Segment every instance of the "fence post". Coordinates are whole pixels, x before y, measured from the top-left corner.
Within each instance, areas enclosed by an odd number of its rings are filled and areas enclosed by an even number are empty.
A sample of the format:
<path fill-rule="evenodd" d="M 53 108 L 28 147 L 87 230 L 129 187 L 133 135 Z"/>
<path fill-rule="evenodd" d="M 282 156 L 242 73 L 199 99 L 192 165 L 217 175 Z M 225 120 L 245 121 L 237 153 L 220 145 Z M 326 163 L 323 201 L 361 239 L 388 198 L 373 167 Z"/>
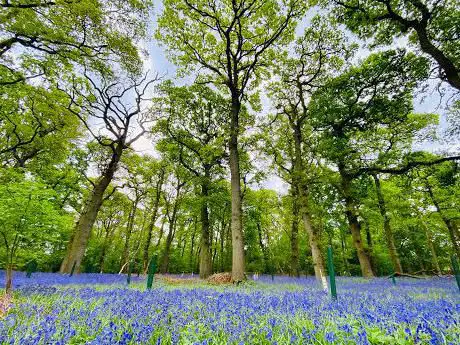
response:
<path fill-rule="evenodd" d="M 34 260 L 28 262 L 27 265 L 26 269 L 27 269 L 26 277 L 29 278 L 31 278 L 33 272 L 34 273 L 36 271 L 37 267 L 37 263 L 35 259 L 32 259 Z"/>
<path fill-rule="evenodd" d="M 127 281 L 127 285 L 130 285 L 131 280 L 131 276 L 132 266 L 131 262 L 128 262 L 128 266 Z"/>
<path fill-rule="evenodd" d="M 457 259 L 455 255 L 453 254 L 451 257 L 452 265 L 454 273 L 459 290 L 460 292 L 460 271 Z"/>
<path fill-rule="evenodd" d="M 337 295 L 335 277 L 335 273 L 333 261 L 333 256 L 332 247 L 328 246 L 327 254 L 328 258 L 328 268 L 330 284 L 330 289 L 331 295 L 333 299 L 337 299 Z"/>
<path fill-rule="evenodd" d="M 157 257 L 156 255 L 152 257 L 149 264 L 147 282 L 147 289 L 149 290 L 151 289 L 154 277 L 154 274 L 156 270 L 156 265 Z"/>

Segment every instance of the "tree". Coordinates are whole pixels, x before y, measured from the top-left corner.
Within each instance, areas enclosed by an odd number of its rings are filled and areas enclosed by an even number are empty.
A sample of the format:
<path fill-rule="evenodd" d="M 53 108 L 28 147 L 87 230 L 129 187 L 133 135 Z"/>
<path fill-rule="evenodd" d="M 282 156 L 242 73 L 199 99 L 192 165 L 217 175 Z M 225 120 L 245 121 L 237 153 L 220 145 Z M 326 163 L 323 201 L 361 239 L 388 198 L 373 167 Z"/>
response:
<path fill-rule="evenodd" d="M 157 146 L 167 154 L 176 157 L 176 160 L 194 176 L 195 182 L 200 188 L 201 209 L 200 213 L 201 225 L 200 258 L 200 278 L 207 278 L 212 272 L 212 264 L 210 240 L 210 234 L 212 230 L 210 226 L 208 201 L 213 191 L 213 180 L 222 173 L 221 163 L 226 155 L 225 148 L 225 141 L 226 137 L 225 124 L 229 107 L 228 101 L 209 88 L 201 85 L 193 85 L 189 87 L 175 87 L 167 82 L 162 88 L 164 95 L 159 102 L 163 106 L 160 111 L 164 119 L 158 122 L 158 128 L 163 132 L 164 140 Z"/>
<path fill-rule="evenodd" d="M 145 164 L 149 162 L 147 158 L 135 154 L 125 155 L 125 163 L 127 172 L 124 185 L 129 191 L 132 196 L 128 198 L 131 204 L 126 226 L 124 240 L 125 241 L 120 262 L 120 271 L 126 270 L 127 271 L 133 259 L 130 250 L 130 244 L 135 224 L 136 217 L 140 203 L 142 203 L 146 196 L 150 187 L 151 179 L 151 167 Z"/>
<path fill-rule="evenodd" d="M 168 223 L 168 232 L 160 260 L 160 271 L 164 273 L 168 272 L 171 248 L 176 232 L 180 208 L 182 205 L 185 193 L 184 188 L 187 183 L 187 177 L 184 173 L 183 168 L 179 166 L 176 168 L 172 177 L 172 190 L 168 193 L 164 193 L 165 207 L 165 212 Z"/>
<path fill-rule="evenodd" d="M 129 79 L 125 85 L 118 81 L 113 82 L 103 78 L 100 82 L 100 86 L 88 75 L 87 80 L 90 84 L 92 93 L 86 94 L 81 91 L 81 85 L 76 84 L 69 92 L 71 102 L 68 108 L 84 125 L 97 145 L 105 151 L 101 163 L 100 175 L 95 181 L 91 181 L 92 189 L 81 211 L 68 247 L 66 255 L 61 265 L 61 272 L 70 272 L 74 264 L 78 271 L 85 252 L 92 228 L 104 198 L 104 193 L 111 182 L 117 169 L 124 151 L 129 149 L 131 145 L 147 131 L 146 124 L 149 120 L 148 113 L 143 97 L 149 87 L 156 79 L 146 81 L 147 75 L 139 80 Z M 136 134 L 134 127 L 136 122 L 139 129 Z M 132 97 L 130 104 L 126 99 L 128 95 Z M 99 124 L 98 120 L 102 122 L 102 127 L 94 128 Z"/>
<path fill-rule="evenodd" d="M 272 190 L 265 189 L 255 190 L 246 190 L 245 219 L 247 226 L 248 237 L 246 243 L 249 248 L 257 248 L 260 250 L 249 250 L 249 257 L 252 258 L 253 268 L 252 270 L 257 272 L 272 273 L 274 264 L 270 250 L 271 238 L 273 237 L 272 233 L 276 231 L 275 222 L 278 216 L 279 208 L 279 196 Z M 260 263 L 257 267 L 255 264 L 257 262 L 256 257 L 258 257 L 257 252 L 262 253 Z"/>
<path fill-rule="evenodd" d="M 311 175 L 312 165 L 305 161 L 312 156 L 311 129 L 308 123 L 309 102 L 312 94 L 322 87 L 328 79 L 340 70 L 347 58 L 352 54 L 354 47 L 347 45 L 344 35 L 335 27 L 330 27 L 319 19 L 319 16 L 312 19 L 310 27 L 306 29 L 304 35 L 295 43 L 293 56 L 281 62 L 278 73 L 281 81 L 271 84 L 271 97 L 278 112 L 269 123 L 279 126 L 279 141 L 285 141 L 285 132 L 289 133 L 289 143 L 273 148 L 275 162 L 288 176 L 287 180 L 291 185 L 291 191 L 293 198 L 293 210 L 294 214 L 291 235 L 292 259 L 293 271 L 296 271 L 295 260 L 297 250 L 297 228 L 296 213 L 300 212 L 304 228 L 309 238 L 316 278 L 320 281 L 325 280 L 325 272 L 324 262 L 319 243 L 318 232 L 313 223 L 310 202 L 309 179 L 307 175 Z M 289 157 L 289 162 L 280 161 L 283 155 Z M 266 136 L 270 143 L 272 135 L 269 130 Z M 288 152 L 276 152 L 281 149 Z M 268 143 L 266 147 L 273 146 Z"/>
<path fill-rule="evenodd" d="M 150 167 L 151 180 L 150 181 L 150 189 L 147 197 L 150 199 L 148 203 L 149 205 L 150 219 L 147 227 L 146 236 L 143 249 L 143 272 L 147 273 L 149 261 L 149 251 L 151 244 L 153 231 L 156 223 L 160 215 L 160 209 L 164 186 L 168 171 L 167 163 L 161 159 L 160 161 L 152 160 L 148 164 Z"/>
<path fill-rule="evenodd" d="M 386 204 L 382 190 L 379 175 L 375 173 L 371 175 L 374 181 L 376 192 L 378 200 L 378 204 L 380 212 L 383 218 L 383 225 L 387 243 L 390 254 L 393 264 L 395 272 L 403 273 L 403 269 L 397 252 L 394 238 L 392 229 L 390 223 L 390 219 Z"/>
<path fill-rule="evenodd" d="M 116 191 L 102 206 L 96 221 L 96 228 L 101 231 L 97 238 L 103 240 L 98 249 L 99 253 L 97 264 L 99 272 L 102 273 L 104 272 L 107 254 L 114 239 L 114 235 L 118 227 L 123 226 L 126 220 L 126 214 L 125 205 L 127 206 L 128 202 L 126 197 L 123 193 Z"/>
<path fill-rule="evenodd" d="M 167 46 L 172 60 L 184 68 L 204 68 L 209 73 L 201 78 L 227 90 L 231 99 L 229 138 L 228 142 L 231 177 L 232 205 L 232 276 L 234 281 L 244 280 L 244 243 L 243 239 L 240 165 L 238 138 L 242 131 L 240 124 L 240 113 L 243 100 L 248 98 L 249 91 L 254 89 L 260 81 L 262 76 L 267 76 L 267 66 L 271 66 L 276 52 L 275 44 L 284 44 L 292 40 L 296 19 L 300 17 L 306 8 L 304 2 L 297 0 L 280 1 L 270 0 L 258 0 L 250 1 L 240 0 L 219 2 L 215 1 L 165 0 L 164 11 L 158 21 L 157 39 Z"/>
<path fill-rule="evenodd" d="M 361 225 L 358 212 L 358 200 L 353 188 L 353 181 L 367 173 L 369 166 L 376 167 L 394 164 L 401 151 L 398 145 L 402 133 L 413 133 L 427 125 L 419 116 L 411 117 L 412 107 L 412 96 L 409 92 L 427 72 L 423 62 L 411 55 L 407 55 L 403 52 L 389 51 L 369 56 L 359 67 L 352 67 L 345 73 L 331 81 L 328 86 L 314 94 L 311 108 L 312 126 L 321 132 L 319 148 L 322 156 L 335 164 L 340 175 L 339 189 L 344 199 L 347 217 L 363 275 L 368 278 L 373 276 L 370 260 L 363 246 L 361 236 Z"/>
<path fill-rule="evenodd" d="M 358 1 L 354 0 L 334 0 L 333 14 L 341 22 L 346 24 L 348 28 L 362 38 L 373 37 L 376 44 L 391 44 L 395 38 L 408 35 L 411 43 L 418 44 L 418 48 L 425 54 L 431 57 L 436 63 L 439 69 L 439 79 L 447 82 L 453 87 L 460 91 L 460 9 L 456 0 L 439 1 L 435 0 L 411 0 L 407 1 L 373 0 Z"/>
<path fill-rule="evenodd" d="M 13 172 L 4 170 L 1 177 L 0 192 L 0 231 L 6 262 L 6 277 L 5 288 L 8 293 L 12 288 L 12 272 L 17 259 L 21 252 L 26 251 L 30 260 L 43 247 L 58 240 L 61 234 L 69 227 L 70 219 L 66 214 L 59 211 L 56 204 L 56 195 L 54 191 L 39 181 L 35 181 Z"/>
<path fill-rule="evenodd" d="M 434 209 L 441 219 L 448 231 L 453 251 L 460 258 L 460 241 L 459 220 L 460 216 L 458 210 L 458 202 L 459 198 L 458 193 L 458 162 L 445 162 L 441 164 L 427 167 L 415 171 L 416 177 L 414 180 L 415 187 L 418 184 L 428 200 L 428 204 Z"/>
<path fill-rule="evenodd" d="M 23 168 L 39 158 L 41 165 L 52 164 L 65 160 L 71 145 L 71 140 L 81 136 L 79 120 L 72 116 L 66 108 L 69 100 L 55 88 L 47 89 L 43 87 L 25 85 L 16 89 L 13 95 L 8 95 L 2 99 L 2 104 L 0 112 L 0 160 L 6 166 L 11 166 Z"/>
<path fill-rule="evenodd" d="M 70 1 L 58 0 L 54 1 L 38 0 L 34 1 L 18 0 L 2 0 L 0 4 L 0 85 L 14 85 L 29 79 L 44 75 L 49 76 L 56 76 L 72 69 L 72 65 L 79 64 L 98 71 L 110 71 L 110 62 L 117 60 L 127 69 L 133 72 L 139 71 L 140 63 L 136 41 L 146 35 L 145 19 L 152 5 L 152 1 L 139 1 L 135 0 L 123 1 L 90 0 Z"/>

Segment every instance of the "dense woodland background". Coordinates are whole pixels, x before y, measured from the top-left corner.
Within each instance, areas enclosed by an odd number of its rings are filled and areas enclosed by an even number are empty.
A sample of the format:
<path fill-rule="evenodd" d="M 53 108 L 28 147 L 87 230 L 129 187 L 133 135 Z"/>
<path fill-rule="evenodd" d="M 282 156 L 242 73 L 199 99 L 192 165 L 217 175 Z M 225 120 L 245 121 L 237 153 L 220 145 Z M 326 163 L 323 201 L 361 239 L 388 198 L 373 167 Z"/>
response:
<path fill-rule="evenodd" d="M 460 116 L 460 7 L 458 1 L 383 0 L 310 2 L 294 0 L 166 0 L 154 6 L 148 1 L 81 0 L 77 1 L 6 0 L 0 2 L 0 242 L 1 266 L 9 271 L 23 269 L 34 260 L 40 271 L 127 272 L 130 264 L 133 271 L 144 273 L 151 257 L 158 256 L 159 272 L 194 272 L 205 278 L 213 272 L 232 271 L 234 280 L 242 280 L 244 272 L 324 275 L 326 246 L 333 247 L 337 274 L 371 276 L 403 272 L 441 275 L 450 272 L 450 254 L 460 255 L 460 193 L 458 144 Z M 154 39 L 159 43 L 179 70 L 177 77 L 149 69 L 143 48 Z M 439 114 L 414 113 L 414 102 L 435 95 L 440 98 Z M 276 174 L 288 187 L 279 191 L 260 187 Z M 395 49 L 394 40 L 405 42 L 407 49 Z"/>

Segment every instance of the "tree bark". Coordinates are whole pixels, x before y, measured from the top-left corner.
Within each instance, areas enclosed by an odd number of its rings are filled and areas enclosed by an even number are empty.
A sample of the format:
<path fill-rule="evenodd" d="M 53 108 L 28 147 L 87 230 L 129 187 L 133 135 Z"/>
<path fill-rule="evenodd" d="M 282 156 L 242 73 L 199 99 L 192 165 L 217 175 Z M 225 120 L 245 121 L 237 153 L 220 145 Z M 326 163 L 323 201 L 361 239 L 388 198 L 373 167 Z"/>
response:
<path fill-rule="evenodd" d="M 69 243 L 65 257 L 61 265 L 60 272 L 63 273 L 70 273 L 74 264 L 76 272 L 80 272 L 80 266 L 84 256 L 91 233 L 92 228 L 96 219 L 98 213 L 103 202 L 104 193 L 112 180 L 116 171 L 123 152 L 124 143 L 118 143 L 112 155 L 110 162 L 102 175 L 95 184 L 75 226 L 72 238 Z"/>
<path fill-rule="evenodd" d="M 245 280 L 245 265 L 244 244 L 242 224 L 242 211 L 241 188 L 238 142 L 239 128 L 239 116 L 241 105 L 238 92 L 233 90 L 232 95 L 231 121 L 229 147 L 230 155 L 229 164 L 230 162 L 231 182 L 231 214 L 232 244 L 232 278 L 234 282 L 239 282 Z"/>
<path fill-rule="evenodd" d="M 151 218 L 148 227 L 144 246 L 143 251 L 143 272 L 147 274 L 149 259 L 149 250 L 151 243 L 152 234 L 157 218 L 160 200 L 161 198 L 161 191 L 163 183 L 164 177 L 164 171 L 163 168 L 160 172 L 159 179 L 156 186 L 156 190 L 154 203 Z"/>
<path fill-rule="evenodd" d="M 460 76 L 459 71 L 456 67 L 452 60 L 448 57 L 430 41 L 429 36 L 426 30 L 426 26 L 419 24 L 414 26 L 414 28 L 417 34 L 422 51 L 428 54 L 437 62 L 440 67 L 444 72 L 444 78 L 450 85 L 460 91 Z"/>
<path fill-rule="evenodd" d="M 309 212 L 302 212 L 302 216 L 304 227 L 309 237 L 309 242 L 311 250 L 315 274 L 316 279 L 323 284 L 326 274 L 323 258 L 320 248 L 316 230 L 313 227 L 311 219 L 311 216 Z"/>
<path fill-rule="evenodd" d="M 300 209 L 300 214 L 303 222 L 304 228 L 309 238 L 309 243 L 311 250 L 314 269 L 316 279 L 324 285 L 325 276 L 326 274 L 323 257 L 320 249 L 317 231 L 313 226 L 308 197 L 308 188 L 303 180 L 304 170 L 305 169 L 302 157 L 302 138 L 301 125 L 300 121 L 296 122 L 291 120 L 291 126 L 293 130 L 294 144 L 295 153 L 293 171 L 293 187 L 297 196 Z"/>
<path fill-rule="evenodd" d="M 200 244 L 201 248 L 200 253 L 200 261 L 199 274 L 201 279 L 205 279 L 212 274 L 212 264 L 210 248 L 210 234 L 209 223 L 208 200 L 209 195 L 210 173 L 209 168 L 205 166 L 205 173 L 201 188 L 201 195 L 202 199 L 201 210 L 201 239 Z"/>
<path fill-rule="evenodd" d="M 402 267 L 396 247 L 393 233 L 391 228 L 389 215 L 386 209 L 386 205 L 383 193 L 381 189 L 380 179 L 377 174 L 372 174 L 376 189 L 378 200 L 379 211 L 383 218 L 383 222 L 384 231 L 388 250 L 392 261 L 394 272 L 404 273 Z"/>
<path fill-rule="evenodd" d="M 351 180 L 349 176 L 344 172 L 344 168 L 342 164 L 339 164 L 339 171 L 341 178 L 341 183 L 342 191 L 345 201 L 346 215 L 349 225 L 350 230 L 352 235 L 353 243 L 356 249 L 363 277 L 370 278 L 374 277 L 369 257 L 366 252 L 363 245 L 361 235 L 361 225 L 358 219 L 357 214 L 357 209 L 351 193 Z"/>
<path fill-rule="evenodd" d="M 299 211 L 298 204 L 296 199 L 297 197 L 294 191 L 292 191 L 292 218 L 293 216 L 291 227 L 291 239 L 290 237 L 291 250 L 290 275 L 298 277 L 300 276 L 299 265 L 299 250 L 298 233 Z"/>
<path fill-rule="evenodd" d="M 12 286 L 13 267 L 12 262 L 11 263 L 9 259 L 7 265 L 6 269 L 5 286 L 5 291 L 8 295 L 11 292 L 12 288 L 13 284 Z"/>
<path fill-rule="evenodd" d="M 421 19 L 411 19 L 407 17 L 405 18 L 397 13 L 398 11 L 392 8 L 389 1 L 385 1 L 387 8 L 387 13 L 376 18 L 379 21 L 390 20 L 397 23 L 402 26 L 404 32 L 411 27 L 416 32 L 419 44 L 422 51 L 432 57 L 437 63 L 444 75 L 440 77 L 447 81 L 450 85 L 460 91 L 460 76 L 459 71 L 452 60 L 441 50 L 436 46 L 427 30 L 430 18 L 433 14 L 427 6 L 420 1 L 415 4 L 419 8 L 421 15 Z M 357 10 L 362 10 L 359 6 Z M 414 4 L 415 0 L 410 2 Z"/>

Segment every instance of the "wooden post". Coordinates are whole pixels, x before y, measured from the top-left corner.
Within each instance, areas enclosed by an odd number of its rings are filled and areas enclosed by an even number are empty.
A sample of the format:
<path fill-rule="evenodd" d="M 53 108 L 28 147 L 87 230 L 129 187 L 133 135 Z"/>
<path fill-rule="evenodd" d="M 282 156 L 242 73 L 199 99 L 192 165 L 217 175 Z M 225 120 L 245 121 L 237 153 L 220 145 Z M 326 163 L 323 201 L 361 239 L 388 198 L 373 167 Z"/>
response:
<path fill-rule="evenodd" d="M 330 289 L 331 295 L 333 299 L 337 299 L 337 295 L 335 277 L 335 273 L 333 261 L 333 256 L 332 247 L 328 245 L 327 255 L 328 253 L 328 267 L 330 283 Z"/>
<path fill-rule="evenodd" d="M 457 259 L 455 255 L 453 254 L 451 257 L 452 265 L 454 273 L 459 290 L 460 292 L 460 271 Z"/>
<path fill-rule="evenodd" d="M 156 270 L 157 257 L 156 255 L 152 257 L 149 264 L 147 282 L 147 289 L 149 290 L 151 289 L 154 277 L 154 274 Z"/>

